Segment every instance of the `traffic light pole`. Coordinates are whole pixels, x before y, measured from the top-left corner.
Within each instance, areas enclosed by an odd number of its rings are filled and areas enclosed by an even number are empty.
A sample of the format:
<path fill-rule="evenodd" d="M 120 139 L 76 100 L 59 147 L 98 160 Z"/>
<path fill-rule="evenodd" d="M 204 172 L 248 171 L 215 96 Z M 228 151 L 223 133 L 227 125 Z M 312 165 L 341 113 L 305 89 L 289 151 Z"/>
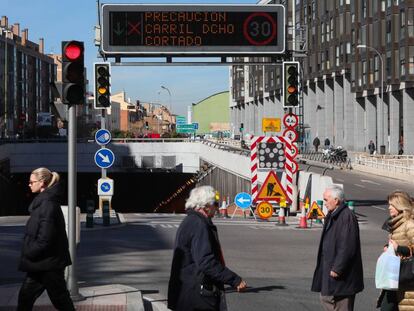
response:
<path fill-rule="evenodd" d="M 67 286 L 73 301 L 78 301 L 86 299 L 79 293 L 76 272 L 76 264 L 77 260 L 76 251 L 76 211 L 77 191 L 76 187 L 77 183 L 76 142 L 77 133 L 76 106 L 75 104 L 68 104 L 68 111 L 69 118 L 68 127 L 68 220 L 69 248 L 72 264 L 68 269 L 68 275 Z"/>

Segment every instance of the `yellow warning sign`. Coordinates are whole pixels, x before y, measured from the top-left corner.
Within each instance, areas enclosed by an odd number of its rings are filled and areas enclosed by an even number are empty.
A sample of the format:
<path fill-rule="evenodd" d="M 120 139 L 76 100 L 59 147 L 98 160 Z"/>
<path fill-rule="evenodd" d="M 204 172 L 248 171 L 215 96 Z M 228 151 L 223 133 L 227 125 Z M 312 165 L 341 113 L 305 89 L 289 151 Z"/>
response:
<path fill-rule="evenodd" d="M 279 118 L 262 118 L 262 128 L 263 132 L 280 132 L 281 130 L 281 119 Z"/>
<path fill-rule="evenodd" d="M 265 201 L 262 201 L 257 207 L 257 212 L 260 218 L 263 219 L 267 219 L 271 217 L 273 213 L 273 206 L 269 203 Z"/>
<path fill-rule="evenodd" d="M 256 200 L 273 201 L 279 202 L 281 200 L 286 201 L 287 196 L 285 191 L 282 186 L 275 172 L 271 170 L 267 176 L 263 184 L 260 189 L 257 197 Z"/>
<path fill-rule="evenodd" d="M 307 215 L 307 219 L 323 219 L 325 216 L 322 210 L 316 202 L 314 201 Z"/>

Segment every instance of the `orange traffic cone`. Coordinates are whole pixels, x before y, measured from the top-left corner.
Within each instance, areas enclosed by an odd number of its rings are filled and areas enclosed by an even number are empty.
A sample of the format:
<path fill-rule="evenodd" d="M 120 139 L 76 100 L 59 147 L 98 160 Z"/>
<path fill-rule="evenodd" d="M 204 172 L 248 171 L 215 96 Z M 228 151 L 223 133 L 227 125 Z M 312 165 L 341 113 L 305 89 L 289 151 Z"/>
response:
<path fill-rule="evenodd" d="M 283 226 L 287 226 L 288 224 L 286 223 L 285 212 L 285 208 L 281 207 L 279 209 L 279 214 L 278 219 L 279 223 L 276 225 Z"/>
<path fill-rule="evenodd" d="M 224 200 L 223 199 L 221 207 L 219 209 L 220 216 L 224 218 L 228 218 L 228 214 L 226 201 Z"/>
<path fill-rule="evenodd" d="M 308 228 L 307 225 L 307 221 L 305 209 L 303 206 L 301 213 L 299 225 L 299 228 L 305 229 Z"/>

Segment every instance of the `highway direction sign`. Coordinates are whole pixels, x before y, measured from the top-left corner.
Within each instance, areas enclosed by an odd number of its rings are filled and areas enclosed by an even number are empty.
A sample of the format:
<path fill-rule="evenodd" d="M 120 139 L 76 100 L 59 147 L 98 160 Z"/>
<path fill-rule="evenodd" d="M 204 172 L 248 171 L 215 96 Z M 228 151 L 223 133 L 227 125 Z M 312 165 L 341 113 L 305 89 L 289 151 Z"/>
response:
<path fill-rule="evenodd" d="M 285 53 L 285 7 L 279 4 L 249 5 L 167 4 L 154 5 L 138 4 L 102 4 L 102 40 L 101 47 L 104 54 L 145 55 L 201 55 L 211 54 L 218 55 L 270 54 Z"/>
<path fill-rule="evenodd" d="M 115 156 L 113 152 L 109 149 L 105 148 L 101 148 L 103 149 L 100 149 L 96 152 L 94 157 L 96 165 L 101 168 L 105 168 L 104 169 L 108 168 L 112 166 L 115 160 Z"/>
<path fill-rule="evenodd" d="M 104 129 L 99 129 L 95 134 L 95 140 L 97 144 L 103 146 L 107 144 L 111 141 L 111 134 L 108 130 Z"/>
<path fill-rule="evenodd" d="M 243 192 L 236 194 L 234 201 L 236 205 L 242 209 L 246 209 L 249 208 L 252 202 L 252 198 L 250 194 Z"/>

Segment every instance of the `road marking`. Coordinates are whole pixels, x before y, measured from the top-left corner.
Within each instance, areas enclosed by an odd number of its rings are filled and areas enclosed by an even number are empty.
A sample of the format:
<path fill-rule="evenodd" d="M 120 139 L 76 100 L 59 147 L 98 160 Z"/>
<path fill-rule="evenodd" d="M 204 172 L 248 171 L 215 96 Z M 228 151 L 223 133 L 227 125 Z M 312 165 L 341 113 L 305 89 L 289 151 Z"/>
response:
<path fill-rule="evenodd" d="M 338 181 L 343 182 L 346 180 L 339 178 L 334 178 Z"/>
<path fill-rule="evenodd" d="M 377 209 L 385 211 L 386 210 L 388 209 L 374 205 L 372 205 L 372 207 Z"/>
<path fill-rule="evenodd" d="M 365 188 L 365 186 L 358 184 L 353 184 L 356 186 L 361 188 Z"/>
<path fill-rule="evenodd" d="M 369 180 L 365 180 L 361 179 L 361 182 L 374 184 L 376 185 L 380 185 L 382 184 Z"/>

